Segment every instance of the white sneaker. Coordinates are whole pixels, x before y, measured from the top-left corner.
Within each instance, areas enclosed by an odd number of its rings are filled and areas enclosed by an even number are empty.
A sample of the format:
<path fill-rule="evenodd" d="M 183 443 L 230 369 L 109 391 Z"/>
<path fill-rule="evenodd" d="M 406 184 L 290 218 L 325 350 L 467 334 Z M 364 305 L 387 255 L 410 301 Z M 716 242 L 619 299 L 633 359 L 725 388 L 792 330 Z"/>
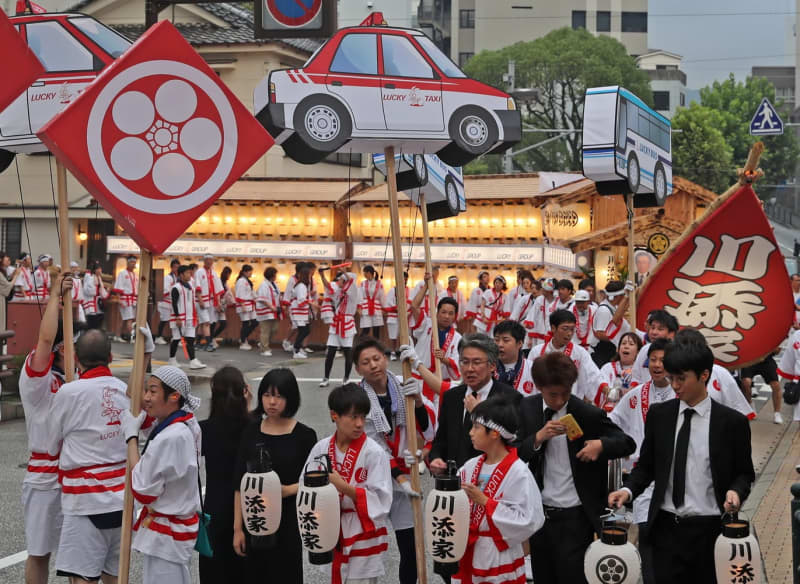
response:
<path fill-rule="evenodd" d="M 202 363 L 199 359 L 195 358 L 190 361 L 189 368 L 192 369 L 201 369 L 206 367 L 206 365 Z"/>
<path fill-rule="evenodd" d="M 285 351 L 289 352 L 293 352 L 293 347 L 292 343 L 285 339 L 282 342 L 282 346 Z"/>
<path fill-rule="evenodd" d="M 784 422 L 784 421 L 780 412 L 775 412 L 773 418 L 773 422 L 776 424 L 780 424 L 781 426 Z"/>
<path fill-rule="evenodd" d="M 272 354 L 271 350 L 268 349 L 260 353 L 262 355 L 260 356 L 271 357 L 272 355 Z"/>
<path fill-rule="evenodd" d="M 531 556 L 526 554 L 525 559 L 525 573 L 526 581 L 533 581 L 532 568 Z"/>
<path fill-rule="evenodd" d="M 293 358 L 296 359 L 306 359 L 308 358 L 305 352 L 304 353 L 302 349 L 301 350 L 293 353 Z"/>
<path fill-rule="evenodd" d="M 311 348 L 308 347 L 304 347 L 303 350 L 305 353 L 310 354 L 314 352 Z"/>
<path fill-rule="evenodd" d="M 154 342 L 157 345 L 167 345 L 167 341 L 164 338 L 159 336 L 159 337 L 156 338 Z"/>
<path fill-rule="evenodd" d="M 177 367 L 179 366 L 176 358 L 174 357 L 170 358 L 169 357 L 168 364 L 170 366 Z"/>
<path fill-rule="evenodd" d="M 319 387 L 323 388 L 328 386 L 330 382 L 328 378 L 323 378 L 321 382 L 319 383 Z"/>
<path fill-rule="evenodd" d="M 249 343 L 245 342 L 246 343 L 241 343 L 239 349 L 242 350 L 247 351 L 251 350 L 252 347 L 251 346 Z"/>

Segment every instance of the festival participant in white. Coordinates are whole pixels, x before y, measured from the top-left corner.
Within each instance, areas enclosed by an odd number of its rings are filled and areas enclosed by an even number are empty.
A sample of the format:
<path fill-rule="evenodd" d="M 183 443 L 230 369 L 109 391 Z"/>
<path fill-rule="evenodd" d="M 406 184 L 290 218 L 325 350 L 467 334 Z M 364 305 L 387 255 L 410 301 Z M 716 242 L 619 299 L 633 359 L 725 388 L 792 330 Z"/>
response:
<path fill-rule="evenodd" d="M 227 320 L 226 311 L 229 306 L 235 307 L 236 302 L 229 282 L 232 271 L 231 266 L 225 266 L 220 273 L 220 280 L 222 284 L 223 291 L 217 316 L 218 320 L 214 331 L 212 331 L 212 336 L 216 339 L 221 338 L 221 335 L 227 326 Z"/>
<path fill-rule="evenodd" d="M 494 340 L 497 345 L 499 354 L 499 361 L 496 378 L 501 382 L 512 387 L 519 393 L 524 396 L 533 394 L 535 390 L 531 373 L 533 361 L 525 358 L 522 349 L 526 336 L 524 327 L 516 321 L 510 320 L 499 323 L 495 328 Z"/>
<path fill-rule="evenodd" d="M 495 325 L 499 322 L 506 319 L 510 315 L 506 311 L 506 295 L 507 285 L 505 279 L 502 275 L 498 275 L 494 279 L 492 288 L 485 291 L 481 297 L 481 301 L 477 316 L 475 320 L 475 326 L 477 331 L 491 336 Z"/>
<path fill-rule="evenodd" d="M 195 357 L 195 334 L 197 322 L 195 295 L 195 289 L 191 284 L 191 269 L 187 266 L 179 266 L 178 271 L 178 280 L 173 286 L 170 295 L 172 307 L 172 314 L 170 322 L 171 338 L 169 364 L 174 367 L 178 366 L 176 355 L 179 344 L 183 344 L 188 354 L 190 361 L 189 365 L 191 369 L 201 369 L 206 366 Z"/>
<path fill-rule="evenodd" d="M 11 301 L 36 300 L 35 288 L 31 271 L 31 259 L 30 254 L 26 252 L 22 252 L 17 262 L 19 268 L 17 278 L 13 280 L 14 288 L 14 295 Z"/>
<path fill-rule="evenodd" d="M 78 322 L 82 323 L 86 323 L 86 315 L 84 307 L 85 302 L 81 278 L 82 276 L 79 264 L 75 261 L 71 261 L 70 264 L 73 280 L 72 307 L 76 312 Z"/>
<path fill-rule="evenodd" d="M 451 580 L 458 584 L 470 584 L 474 582 L 489 584 L 503 584 L 526 581 L 523 546 L 544 524 L 545 518 L 539 489 L 525 462 L 519 459 L 516 448 L 510 447 L 518 429 L 516 406 L 511 400 L 500 397 L 493 397 L 475 406 L 470 416 L 472 424 L 469 434 L 474 448 L 483 454 L 467 461 L 459 470 L 463 488 L 471 502 L 468 547 L 459 564 L 459 571 Z"/>
<path fill-rule="evenodd" d="M 800 329 L 791 336 L 782 356 L 778 368 L 778 374 L 783 378 L 791 382 L 800 383 Z M 793 421 L 800 421 L 800 401 L 793 406 Z"/>
<path fill-rule="evenodd" d="M 213 267 L 215 257 L 210 254 L 205 254 L 203 260 L 203 267 L 198 269 L 195 274 L 196 300 L 199 306 L 198 313 L 198 339 L 204 338 L 206 342 L 206 351 L 210 352 L 216 350 L 216 344 L 211 334 L 218 317 L 218 309 L 223 291 L 222 283 Z"/>
<path fill-rule="evenodd" d="M 283 317 L 280 299 L 280 292 L 276 283 L 277 269 L 269 265 L 264 271 L 264 278 L 256 293 L 256 318 L 260 328 L 260 334 L 261 356 L 272 356 L 270 345 Z"/>
<path fill-rule="evenodd" d="M 319 312 L 320 318 L 324 324 L 330 325 L 333 322 L 334 312 L 333 300 L 335 283 L 328 282 L 327 285 L 323 285 L 323 291 L 320 295 L 318 302 L 319 306 Z M 286 345 L 286 341 L 284 341 L 284 348 Z"/>
<path fill-rule="evenodd" d="M 648 345 L 648 363 L 651 379 L 628 392 L 617 404 L 608 417 L 636 442 L 636 451 L 628 458 L 623 461 L 623 469 L 629 473 L 638 459 L 640 450 L 645 434 L 645 424 L 650 407 L 655 404 L 662 403 L 675 398 L 675 394 L 665 371 L 663 361 L 665 351 L 672 341 L 660 337 Z M 642 569 L 645 584 L 654 584 L 652 549 L 647 526 L 648 513 L 653 490 L 653 483 L 633 502 L 634 521 L 639 525 L 639 549 L 643 564 Z M 626 333 L 631 336 L 636 333 Z"/>
<path fill-rule="evenodd" d="M 391 356 L 391 360 L 396 360 L 398 352 L 398 335 L 399 331 L 398 318 L 397 285 L 388 291 L 383 309 L 385 316 L 388 337 L 390 340 L 392 351 Z M 407 286 L 408 276 L 408 272 L 403 272 L 404 283 L 403 287 L 406 300 L 407 315 L 409 316 L 409 325 L 411 328 L 411 317 L 410 313 L 411 301 L 409 297 L 409 290 Z"/>
<path fill-rule="evenodd" d="M 465 318 L 472 323 L 474 327 L 474 321 L 477 317 L 479 312 L 482 296 L 489 286 L 489 272 L 485 271 L 481 271 L 478 275 L 478 286 L 472 290 L 469 297 L 465 313 Z"/>
<path fill-rule="evenodd" d="M 533 306 L 529 311 L 524 320 L 533 322 L 533 328 L 534 332 L 532 346 L 535 347 L 545 342 L 550 332 L 550 327 L 549 318 L 555 308 L 554 295 L 555 283 L 552 279 L 546 278 L 541 283 L 541 293 L 536 299 Z"/>
<path fill-rule="evenodd" d="M 528 313 L 531 312 L 536 299 L 536 293 L 535 283 L 538 284 L 531 272 L 527 270 L 520 270 L 518 277 L 520 280 L 521 289 L 518 293 L 514 301 L 510 311 L 509 320 L 516 321 L 523 325 L 526 331 L 526 337 L 523 344 L 523 350 L 527 352 L 532 346 L 534 334 L 533 321 L 528 319 Z"/>
<path fill-rule="evenodd" d="M 48 454 L 59 458 L 59 477 L 62 492 L 61 503 L 64 518 L 56 560 L 57 574 L 71 578 L 72 583 L 97 581 L 103 576 L 106 582 L 115 582 L 118 570 L 126 460 L 126 446 L 121 426 L 121 414 L 130 407 L 126 384 L 113 376 L 108 366 L 112 360 L 110 339 L 103 331 L 91 330 L 81 335 L 76 344 L 76 356 L 80 372 L 80 378 L 61 387 L 52 399 L 48 419 Z"/>
<path fill-rule="evenodd" d="M 133 341 L 132 328 L 136 313 L 138 276 L 135 270 L 137 260 L 136 256 L 131 255 L 127 257 L 126 268 L 118 273 L 116 279 L 112 292 L 118 293 L 121 319 L 122 319 L 121 332 L 122 339 L 126 341 Z"/>
<path fill-rule="evenodd" d="M 389 373 L 385 347 L 375 338 L 366 338 L 354 347 L 354 361 L 358 374 L 364 376 L 360 384 L 369 398 L 371 406 L 366 420 L 365 433 L 384 449 L 390 460 L 393 496 L 389 517 L 394 530 L 400 555 L 398 581 L 402 584 L 414 584 L 417 578 L 414 535 L 413 531 L 414 521 L 411 499 L 422 495 L 411 487 L 410 466 L 419 462 L 408 450 L 406 419 L 406 396 L 414 396 L 416 427 L 426 440 L 432 439 L 434 432 L 433 424 L 429 418 L 428 410 L 434 406 L 430 402 L 426 403 L 420 393 L 419 386 L 413 378 L 404 382 L 402 378 Z"/>
<path fill-rule="evenodd" d="M 551 311 L 563 309 L 568 310 L 572 308 L 573 302 L 572 296 L 574 291 L 574 285 L 569 279 L 562 279 L 557 282 L 556 287 L 556 295 L 554 307 Z"/>
<path fill-rule="evenodd" d="M 745 398 L 750 404 L 752 395 L 753 379 L 756 375 L 760 375 L 764 381 L 770 386 L 771 392 L 773 411 L 773 423 L 783 425 L 784 421 L 780 411 L 782 404 L 782 391 L 778 379 L 777 364 L 775 360 L 775 356 L 779 351 L 779 349 L 765 357 L 759 362 L 747 367 L 741 369 L 742 390 Z"/>
<path fill-rule="evenodd" d="M 295 273 L 288 278 L 284 292 L 282 296 L 282 306 L 286 316 L 289 320 L 291 327 L 289 334 L 282 342 L 283 349 L 288 352 L 294 352 L 293 341 L 297 333 L 297 327 L 295 322 L 291 318 L 291 312 L 290 307 L 293 297 L 294 291 L 297 281 L 297 277 L 301 269 L 305 264 L 305 262 L 297 262 L 295 265 Z"/>
<path fill-rule="evenodd" d="M 296 359 L 306 359 L 307 355 L 303 348 L 303 343 L 310 333 L 310 322 L 312 318 L 312 314 L 310 294 L 311 276 L 311 269 L 309 265 L 304 262 L 295 277 L 295 285 L 292 294 L 292 298 L 289 311 L 292 322 L 297 331 L 293 347 L 293 357 Z"/>
<path fill-rule="evenodd" d="M 352 349 L 356 328 L 354 316 L 359 302 L 359 292 L 355 282 L 356 274 L 351 272 L 339 272 L 334 280 L 336 285 L 333 289 L 334 319 L 329 328 L 329 334 L 326 344 L 327 348 L 325 360 L 324 376 L 319 387 L 326 387 L 329 383 L 330 374 L 337 351 L 341 349 L 345 358 L 344 383 L 348 382 L 352 366 Z M 324 270 L 320 268 L 320 274 L 324 286 L 328 288 L 328 281 L 324 274 Z"/>
<path fill-rule="evenodd" d="M 423 278 L 424 279 L 420 281 L 415 285 L 410 294 L 412 301 L 423 291 L 425 292 L 422 304 L 422 310 L 425 316 L 430 315 L 430 309 L 427 290 L 428 289 L 427 280 Z M 436 295 L 436 303 L 438 303 L 444 295 L 444 288 L 439 282 L 440 267 L 434 264 L 429 279 L 435 283 Z"/>
<path fill-rule="evenodd" d="M 198 532 L 200 501 L 199 464 L 201 437 L 200 427 L 193 413 L 199 405 L 200 399 L 192 395 L 189 380 L 184 372 L 174 366 L 162 366 L 154 371 L 143 391 L 141 412 L 136 418 L 126 409 L 123 414 L 122 428 L 126 441 L 138 440 L 140 429 L 147 415 L 152 418 L 154 426 L 150 432 L 140 457 L 138 451 L 132 456 L 131 489 L 135 500 L 143 506 L 133 527 L 134 534 L 131 548 L 143 554 L 143 584 L 191 584 L 190 565 Z"/>
<path fill-rule="evenodd" d="M 109 295 L 102 280 L 102 267 L 99 261 L 95 261 L 90 265 L 89 269 L 83 277 L 83 283 L 84 309 L 86 314 L 87 324 L 88 328 L 100 329 L 102 326 L 107 299 Z"/>
<path fill-rule="evenodd" d="M 576 318 L 576 326 L 575 335 L 573 341 L 590 352 L 593 338 L 593 324 L 596 308 L 591 306 L 590 295 L 586 290 L 578 290 L 574 296 L 572 305 L 569 309 Z"/>
<path fill-rule="evenodd" d="M 384 323 L 382 310 L 382 306 L 385 301 L 383 286 L 373 266 L 367 264 L 362 271 L 365 278 L 359 285 L 360 297 L 359 311 L 360 315 L 359 326 L 363 334 L 371 334 L 376 338 L 380 338 L 381 333 L 381 329 Z"/>
<path fill-rule="evenodd" d="M 542 345 L 535 347 L 528 356 L 533 360 L 552 352 L 562 352 L 572 360 L 578 370 L 578 374 L 575 384 L 571 389 L 572 395 L 596 405 L 600 402 L 608 391 L 608 385 L 601 376 L 599 370 L 591 358 L 590 354 L 582 347 L 572 342 L 575 330 L 576 323 L 574 315 L 566 310 L 557 310 L 550 315 L 551 337 Z"/>
<path fill-rule="evenodd" d="M 335 549 L 331 573 L 331 584 L 376 584 L 385 573 L 384 558 L 388 545 L 387 523 L 392 503 L 392 481 L 389 459 L 382 447 L 365 433 L 366 420 L 371 408 L 369 396 L 357 385 L 352 383 L 334 388 L 327 398 L 330 415 L 336 426 L 336 433 L 317 442 L 306 461 L 306 466 L 310 466 L 320 456 L 328 455 L 333 469 L 329 479 L 341 495 L 341 522 L 340 541 Z"/>
<path fill-rule="evenodd" d="M 241 321 L 240 342 L 240 350 L 251 350 L 251 346 L 248 341 L 248 337 L 257 325 L 255 318 L 255 296 L 253 284 L 250 279 L 253 272 L 252 266 L 245 264 L 241 269 L 235 283 L 234 294 L 236 305 L 236 311 Z"/>
<path fill-rule="evenodd" d="M 19 379 L 19 392 L 25 414 L 25 420 L 30 456 L 22 487 L 22 499 L 25 527 L 25 541 L 28 555 L 25 566 L 25 576 L 27 584 L 47 584 L 50 555 L 57 551 L 62 522 L 60 486 L 58 480 L 58 450 L 48 453 L 49 412 L 51 403 L 64 382 L 64 348 L 62 322 L 59 313 L 60 298 L 72 291 L 71 276 L 58 276 L 43 315 L 35 348 L 27 357 Z"/>
<path fill-rule="evenodd" d="M 578 287 L 579 290 L 585 290 L 589 294 L 590 300 L 590 306 L 594 309 L 596 309 L 598 305 L 596 301 L 595 294 L 595 283 L 593 278 L 585 278 L 579 282 Z"/>
<path fill-rule="evenodd" d="M 38 265 L 33 273 L 34 293 L 40 302 L 47 302 L 51 283 L 51 277 L 49 272 L 49 268 L 51 263 L 51 256 L 47 254 L 40 254 L 37 260 Z"/>
<path fill-rule="evenodd" d="M 651 311 L 648 315 L 647 324 L 647 338 L 650 342 L 661 338 L 670 340 L 674 339 L 679 327 L 677 319 L 666 311 L 659 309 Z M 649 341 L 637 355 L 633 368 L 632 381 L 642 384 L 650 379 L 647 360 L 648 356 Z"/>
<path fill-rule="evenodd" d="M 443 294 L 443 297 L 449 297 L 454 299 L 458 303 L 459 309 L 456 319 L 456 324 L 465 317 L 466 309 L 466 304 L 463 292 L 459 288 L 459 280 L 457 276 L 452 275 L 448 277 L 448 284 Z"/>
<path fill-rule="evenodd" d="M 625 283 L 617 280 L 613 280 L 608 282 L 604 291 L 606 298 L 599 305 L 595 313 L 593 324 L 594 343 L 592 357 L 599 367 L 610 361 L 616 350 L 621 335 L 631 330 L 630 325 L 625 319 L 630 299 L 630 294 L 634 289 L 633 283 L 629 281 Z"/>
<path fill-rule="evenodd" d="M 168 344 L 163 334 L 165 327 L 168 328 L 172 315 L 171 291 L 174 284 L 178 282 L 178 269 L 180 262 L 177 258 L 170 261 L 170 272 L 164 274 L 162 298 L 158 301 L 159 323 L 156 333 L 155 344 L 163 345 Z"/>
<path fill-rule="evenodd" d="M 633 387 L 637 386 L 640 382 L 632 381 L 634 362 L 638 354 L 642 349 L 642 342 L 639 336 L 633 332 L 628 332 L 621 336 L 618 350 L 613 359 L 600 368 L 601 379 L 611 388 L 616 388 L 618 392 L 617 399 L 619 399 Z M 608 400 L 608 396 L 603 395 L 598 406 L 607 410 L 615 406 Z"/>

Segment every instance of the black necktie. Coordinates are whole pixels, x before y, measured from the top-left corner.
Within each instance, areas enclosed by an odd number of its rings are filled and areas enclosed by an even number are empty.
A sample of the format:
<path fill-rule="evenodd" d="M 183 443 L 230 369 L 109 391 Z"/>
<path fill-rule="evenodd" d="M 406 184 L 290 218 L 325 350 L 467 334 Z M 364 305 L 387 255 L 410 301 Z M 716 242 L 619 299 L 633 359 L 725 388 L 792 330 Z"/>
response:
<path fill-rule="evenodd" d="M 684 421 L 679 431 L 676 443 L 674 459 L 672 500 L 676 510 L 684 505 L 686 478 L 686 465 L 687 461 L 691 427 L 691 423 L 692 415 L 696 412 L 690 408 L 683 411 Z"/>
<path fill-rule="evenodd" d="M 545 450 L 549 441 L 542 442 L 540 449 L 540 454 L 537 458 L 534 470 L 534 475 L 540 490 L 543 489 L 543 482 L 545 458 Z M 552 419 L 556 412 L 556 411 L 548 407 L 544 408 L 543 427 Z"/>
<path fill-rule="evenodd" d="M 464 430 L 467 436 L 472 427 L 472 420 L 471 413 L 464 407 L 464 418 L 463 422 Z M 472 396 L 477 399 L 478 397 L 478 392 L 467 389 L 468 392 L 471 392 Z"/>

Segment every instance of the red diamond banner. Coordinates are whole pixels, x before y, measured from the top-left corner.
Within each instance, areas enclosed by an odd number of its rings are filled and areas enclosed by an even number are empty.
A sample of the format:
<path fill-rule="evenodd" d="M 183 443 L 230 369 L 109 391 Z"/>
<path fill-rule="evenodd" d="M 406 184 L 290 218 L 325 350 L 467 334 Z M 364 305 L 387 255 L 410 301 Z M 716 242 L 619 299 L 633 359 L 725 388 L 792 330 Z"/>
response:
<path fill-rule="evenodd" d="M 0 52 L 2 59 L 0 66 L 0 77 L 3 81 L 0 85 L 0 111 L 5 110 L 16 98 L 26 99 L 26 95 L 21 95 L 35 80 L 45 72 L 44 67 L 29 48 L 5 14 L 0 9 Z"/>

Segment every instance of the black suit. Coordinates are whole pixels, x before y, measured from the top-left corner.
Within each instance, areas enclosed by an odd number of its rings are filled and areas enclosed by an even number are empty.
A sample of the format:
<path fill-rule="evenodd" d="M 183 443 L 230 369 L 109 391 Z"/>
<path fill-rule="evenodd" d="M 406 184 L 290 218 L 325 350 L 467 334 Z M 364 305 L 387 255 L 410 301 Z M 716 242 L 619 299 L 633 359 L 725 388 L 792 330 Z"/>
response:
<path fill-rule="evenodd" d="M 638 462 L 625 482 L 635 499 L 655 480 L 654 490 L 649 509 L 648 526 L 653 547 L 657 582 L 715 582 L 713 551 L 714 542 L 720 530 L 720 519 L 718 515 L 682 519 L 676 523 L 675 516 L 662 510 L 668 485 L 670 484 L 680 403 L 676 398 L 667 402 L 653 405 L 648 413 L 643 441 Z M 748 496 L 755 476 L 751 455 L 751 433 L 747 418 L 740 413 L 711 399 L 709 426 L 709 452 L 711 479 L 720 516 L 724 511 L 727 490 L 732 490 L 738 493 L 742 505 Z"/>
<path fill-rule="evenodd" d="M 467 385 L 459 385 L 447 391 L 441 399 L 437 432 L 434 438 L 429 456 L 430 460 L 440 458 L 445 461 L 454 460 L 459 468 L 468 460 L 482 454 L 473 448 L 468 429 L 464 422 L 464 400 L 467 390 Z M 489 393 L 489 397 L 504 395 L 516 400 L 521 398 L 520 394 L 511 387 L 494 380 Z"/>
<path fill-rule="evenodd" d="M 571 396 L 566 406 L 567 413 L 572 414 L 583 432 L 583 437 L 567 442 L 572 477 L 581 505 L 565 511 L 546 509 L 547 520 L 544 527 L 531 538 L 534 578 L 537 584 L 563 583 L 570 584 L 585 582 L 583 571 L 583 556 L 594 535 L 600 528 L 600 516 L 606 512 L 608 461 L 632 454 L 636 447 L 635 441 L 627 435 L 609 419 L 604 411 Z M 520 440 L 517 445 L 519 457 L 528 463 L 540 488 L 543 489 L 544 467 L 546 444 L 538 450 L 534 449 L 535 435 L 545 425 L 543 399 L 540 394 L 522 399 L 520 411 Z M 575 457 L 589 439 L 602 441 L 603 452 L 595 462 L 582 462 Z"/>

